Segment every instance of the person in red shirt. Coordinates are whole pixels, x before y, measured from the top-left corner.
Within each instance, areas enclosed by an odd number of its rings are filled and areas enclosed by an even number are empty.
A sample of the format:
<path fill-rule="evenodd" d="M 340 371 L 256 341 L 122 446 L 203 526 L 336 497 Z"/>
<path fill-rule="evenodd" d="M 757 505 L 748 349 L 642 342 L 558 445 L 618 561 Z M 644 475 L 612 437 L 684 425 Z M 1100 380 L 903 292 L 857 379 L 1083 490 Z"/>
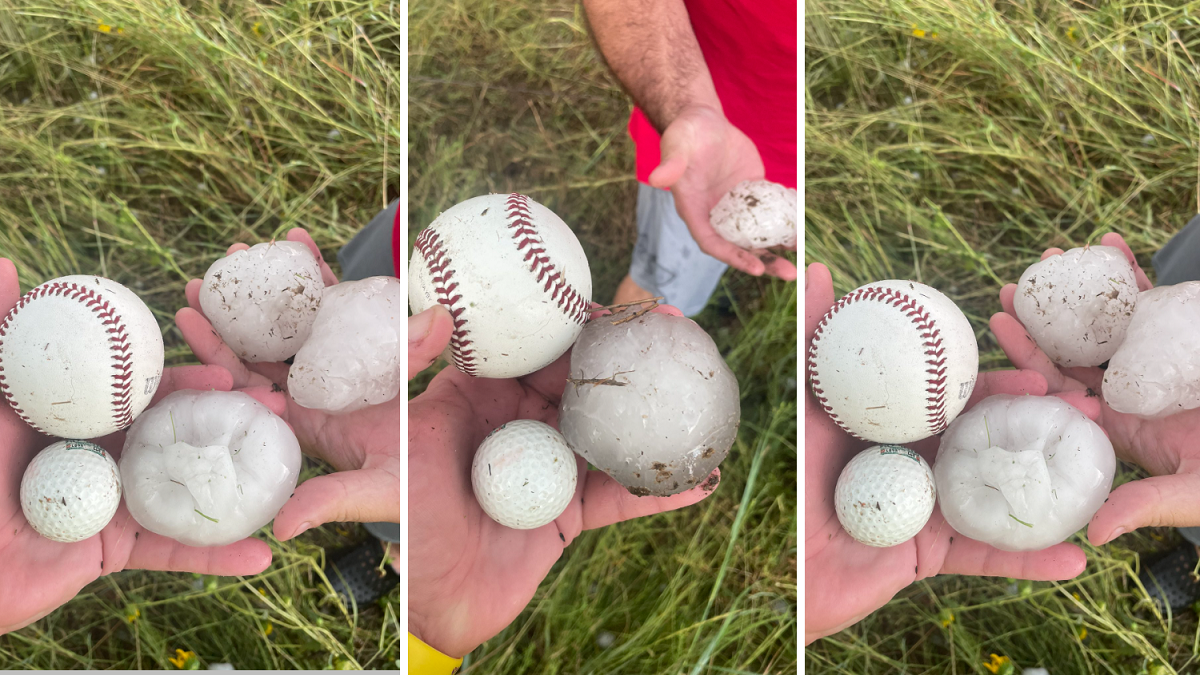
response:
<path fill-rule="evenodd" d="M 690 316 L 702 311 L 728 264 L 751 275 L 767 274 L 794 281 L 797 273 L 794 264 L 765 250 L 746 251 L 724 240 L 711 228 L 709 212 L 726 192 L 744 180 L 764 178 L 794 189 L 797 183 L 797 5 L 790 1 L 675 0 L 648 4 L 622 0 L 585 0 L 584 5 L 596 41 L 609 66 L 636 103 L 628 128 L 637 149 L 638 206 L 637 217 L 639 234 L 629 274 L 620 284 L 614 302 L 627 302 L 658 295 Z"/>

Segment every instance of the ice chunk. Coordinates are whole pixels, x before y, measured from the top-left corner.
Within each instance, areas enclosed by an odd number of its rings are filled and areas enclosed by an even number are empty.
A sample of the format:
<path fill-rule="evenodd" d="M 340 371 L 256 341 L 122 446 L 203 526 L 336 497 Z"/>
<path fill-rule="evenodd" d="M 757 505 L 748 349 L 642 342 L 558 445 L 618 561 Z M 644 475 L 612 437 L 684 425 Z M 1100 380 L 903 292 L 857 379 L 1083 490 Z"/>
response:
<path fill-rule="evenodd" d="M 323 285 L 319 264 L 307 246 L 297 242 L 283 241 L 259 244 L 225 257 L 213 263 L 205 274 L 199 297 L 202 310 L 224 342 L 242 359 L 252 362 L 279 362 L 295 355 L 308 337 L 320 303 Z"/>
<path fill-rule="evenodd" d="M 327 288 L 308 340 L 296 355 L 288 377 L 288 390 L 294 400 L 302 406 L 334 413 L 344 413 L 389 401 L 397 396 L 404 380 L 401 371 L 402 350 L 406 347 L 407 301 L 399 279 L 392 277 L 372 277 L 366 279 L 341 283 Z"/>
<path fill-rule="evenodd" d="M 1154 418 L 1200 407 L 1200 280 L 1171 286 L 1161 286 L 1140 294 L 1137 306 L 1123 344 L 1110 361 L 1103 383 L 1104 399 L 1113 410 Z"/>
<path fill-rule="evenodd" d="M 794 247 L 797 240 L 797 191 L 766 180 L 742 181 L 726 194 L 710 212 L 710 221 L 715 231 L 723 238 L 739 247 L 757 249 L 780 245 Z"/>
<path fill-rule="evenodd" d="M 221 546 L 241 540 L 270 522 L 289 498 L 297 483 L 301 462 L 300 445 L 288 425 L 262 404 L 244 393 L 215 391 L 176 391 L 140 416 L 128 432 L 119 465 L 128 510 L 137 522 L 148 530 L 192 546 Z"/>
<path fill-rule="evenodd" d="M 968 537 L 1008 551 L 1040 550 L 1058 543 L 1086 525 L 1109 495 L 1116 464 L 1113 448 L 1102 429 L 1074 407 L 1055 397 L 997 395 L 988 398 L 954 420 L 943 436 L 934 467 L 937 493 L 942 514 L 953 529 Z"/>
<path fill-rule="evenodd" d="M 1123 253 L 1115 247 L 1093 246 L 1073 249 L 1031 265 L 1021 276 L 1014 299 L 1014 308 L 1019 319 L 1040 348 L 1058 365 L 1072 367 L 1100 365 L 1111 358 L 1123 341 L 1137 301 L 1138 290 L 1133 268 Z"/>

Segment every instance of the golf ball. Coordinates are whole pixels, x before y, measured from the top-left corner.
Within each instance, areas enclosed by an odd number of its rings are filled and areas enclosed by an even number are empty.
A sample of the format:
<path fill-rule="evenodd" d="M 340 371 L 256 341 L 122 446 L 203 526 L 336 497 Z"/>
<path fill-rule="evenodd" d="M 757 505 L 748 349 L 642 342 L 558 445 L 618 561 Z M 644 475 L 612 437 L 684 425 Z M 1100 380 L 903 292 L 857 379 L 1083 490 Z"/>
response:
<path fill-rule="evenodd" d="M 20 489 L 21 504 L 26 520 L 39 534 L 54 541 L 68 543 L 82 541 L 100 532 L 113 518 L 121 499 L 121 485 L 117 465 L 113 458 L 97 445 L 82 440 L 65 440 L 54 443 L 37 454 L 24 473 Z"/>
<path fill-rule="evenodd" d="M 534 420 L 516 420 L 503 425 L 490 433 L 477 450 L 472 467 L 472 482 L 475 495 L 481 507 L 495 522 L 512 529 L 534 529 L 552 522 L 564 511 L 574 495 L 578 470 L 574 454 L 568 447 L 562 435 L 549 425 Z"/>
<path fill-rule="evenodd" d="M 875 547 L 891 547 L 913 538 L 927 522 L 932 514 L 936 495 L 934 475 L 925 460 L 913 450 L 896 445 L 877 445 L 862 451 L 849 462 L 840 474 L 835 491 L 835 509 L 842 527 L 857 541 Z"/>

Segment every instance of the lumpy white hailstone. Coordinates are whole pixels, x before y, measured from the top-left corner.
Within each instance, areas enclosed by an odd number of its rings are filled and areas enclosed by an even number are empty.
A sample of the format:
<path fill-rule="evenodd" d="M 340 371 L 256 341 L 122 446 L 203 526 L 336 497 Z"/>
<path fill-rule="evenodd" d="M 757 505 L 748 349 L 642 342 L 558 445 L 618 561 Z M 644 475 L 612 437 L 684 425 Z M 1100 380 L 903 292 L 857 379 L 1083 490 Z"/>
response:
<path fill-rule="evenodd" d="M 1170 286 L 1160 286 L 1141 294 L 1124 342 L 1110 361 L 1103 383 L 1104 400 L 1115 410 L 1150 418 L 1161 417 L 1186 410 L 1200 408 L 1200 280 Z"/>
<path fill-rule="evenodd" d="M 306 245 L 296 242 L 282 241 L 259 244 L 227 256 L 213 263 L 205 274 L 199 297 L 201 308 L 222 340 L 242 359 L 252 362 L 280 362 L 295 355 L 308 337 L 319 306 L 324 286 L 318 262 Z"/>
<path fill-rule="evenodd" d="M 335 413 L 345 413 L 392 400 L 399 393 L 403 379 L 401 372 L 402 350 L 406 342 L 407 297 L 396 277 L 372 277 L 367 279 L 339 283 L 326 289 L 309 338 L 297 354 L 288 375 L 288 392 L 300 406 Z"/>
<path fill-rule="evenodd" d="M 1116 463 L 1113 447 L 1100 427 L 1077 409 L 1055 397 L 997 395 L 988 398 L 957 418 L 944 434 L 933 469 L 941 511 L 948 524 L 963 535 L 1007 551 L 1040 550 L 1061 542 L 1086 525 L 1110 494 Z"/>
<path fill-rule="evenodd" d="M 1014 299 L 1014 308 L 1019 319 L 1040 348 L 1058 365 L 1072 367 L 1100 365 L 1111 358 L 1123 341 L 1137 302 L 1138 290 L 1133 268 L 1120 249 L 1106 245 L 1072 249 L 1060 255 L 1052 256 L 1029 267 L 1021 276 Z"/>
<path fill-rule="evenodd" d="M 751 180 L 740 183 L 724 196 L 710 212 L 710 221 L 715 231 L 723 238 L 739 247 L 757 249 L 780 245 L 791 247 L 797 244 L 797 191 L 769 181 L 761 180 Z"/>
<path fill-rule="evenodd" d="M 569 378 L 560 407 L 559 427 L 572 449 L 626 487 L 634 495 L 668 496 L 700 485 L 723 460 L 736 437 L 740 416 L 739 384 L 709 335 L 690 319 L 652 312 L 622 323 L 616 323 L 631 312 L 593 318 L 583 330 L 572 351 Z"/>
<path fill-rule="evenodd" d="M 216 391 L 176 391 L 141 415 L 128 432 L 119 464 L 127 508 L 136 521 L 146 529 L 190 546 L 223 546 L 246 538 L 271 521 L 290 497 L 297 484 L 302 459 L 298 441 L 286 423 L 258 401 L 243 393 Z"/>

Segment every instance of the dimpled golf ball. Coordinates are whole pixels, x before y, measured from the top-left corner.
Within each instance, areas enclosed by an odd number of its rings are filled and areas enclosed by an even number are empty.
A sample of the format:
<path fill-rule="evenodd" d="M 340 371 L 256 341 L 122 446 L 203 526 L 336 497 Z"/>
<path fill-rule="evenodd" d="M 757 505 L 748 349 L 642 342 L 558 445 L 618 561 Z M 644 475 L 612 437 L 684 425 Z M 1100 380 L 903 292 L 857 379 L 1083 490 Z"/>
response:
<path fill-rule="evenodd" d="M 574 454 L 560 433 L 549 425 L 534 420 L 516 420 L 500 427 L 489 434 L 477 450 L 472 467 L 472 484 L 477 501 L 490 518 L 502 525 L 514 529 L 534 529 L 554 521 L 566 508 L 575 492 L 578 470 Z"/>
<path fill-rule="evenodd" d="M 891 547 L 904 542 L 915 536 L 930 518 L 935 502 L 936 491 L 933 472 L 921 456 L 908 448 L 892 445 L 877 445 L 862 451 L 849 462 L 840 474 L 835 491 L 835 507 L 841 526 L 856 540 L 872 547 Z"/>
<path fill-rule="evenodd" d="M 21 482 L 20 495 L 23 512 L 27 521 L 39 534 L 54 541 L 69 543 L 85 540 L 100 532 L 113 518 L 121 499 L 121 486 L 117 464 L 101 447 L 85 441 L 65 440 L 50 445 L 39 453 L 28 466 Z"/>

